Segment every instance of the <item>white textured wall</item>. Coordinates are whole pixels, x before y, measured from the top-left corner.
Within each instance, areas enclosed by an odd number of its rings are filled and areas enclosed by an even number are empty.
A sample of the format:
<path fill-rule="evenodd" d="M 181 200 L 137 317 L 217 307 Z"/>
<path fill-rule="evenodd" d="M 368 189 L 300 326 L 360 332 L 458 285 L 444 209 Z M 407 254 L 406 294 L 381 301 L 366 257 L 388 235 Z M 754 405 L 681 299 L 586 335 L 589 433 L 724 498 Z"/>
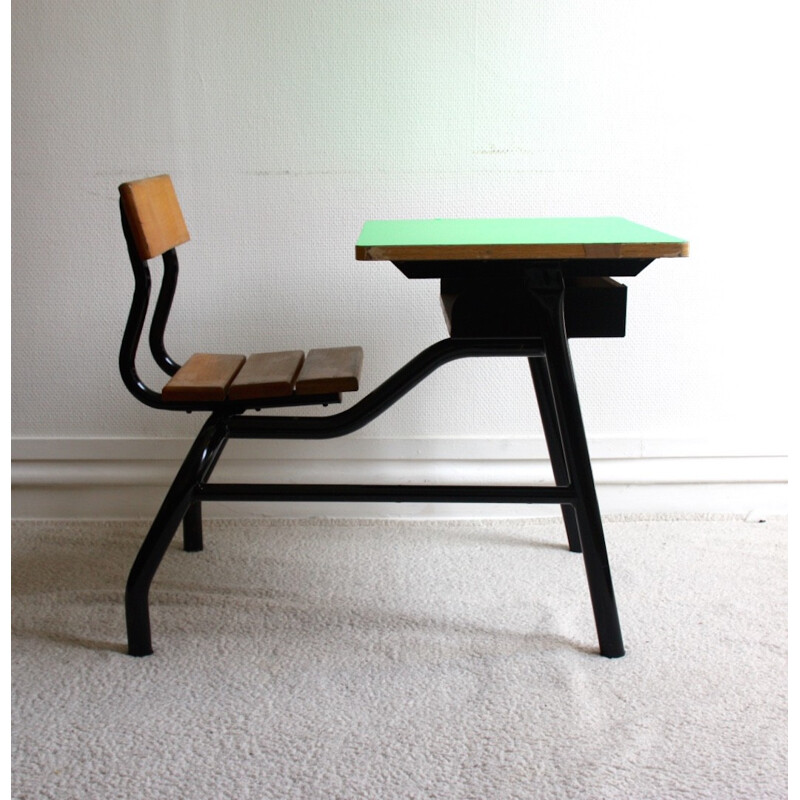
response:
<path fill-rule="evenodd" d="M 191 436 L 201 420 L 144 409 L 125 393 L 115 362 L 133 284 L 118 221 L 116 186 L 126 180 L 169 171 L 182 201 L 193 242 L 181 249 L 182 276 L 167 345 L 179 360 L 195 349 L 237 351 L 361 343 L 366 351 L 364 386 L 369 390 L 426 345 L 446 335 L 434 282 L 408 282 L 389 264 L 355 262 L 353 247 L 364 219 L 443 216 L 621 215 L 692 240 L 691 259 L 657 261 L 629 285 L 629 337 L 605 342 L 576 341 L 573 350 L 590 438 L 626 442 L 627 457 L 654 441 L 673 441 L 673 455 L 781 455 L 787 418 L 785 280 L 798 269 L 793 222 L 780 190 L 786 171 L 788 66 L 774 12 L 747 16 L 732 6 L 722 21 L 696 2 L 663 3 L 508 0 L 242 0 L 222 3 L 203 0 L 26 0 L 12 3 L 12 437 L 17 441 Z M 538 434 L 525 363 L 470 361 L 446 367 L 358 436 L 380 441 L 421 436 L 502 439 Z"/>

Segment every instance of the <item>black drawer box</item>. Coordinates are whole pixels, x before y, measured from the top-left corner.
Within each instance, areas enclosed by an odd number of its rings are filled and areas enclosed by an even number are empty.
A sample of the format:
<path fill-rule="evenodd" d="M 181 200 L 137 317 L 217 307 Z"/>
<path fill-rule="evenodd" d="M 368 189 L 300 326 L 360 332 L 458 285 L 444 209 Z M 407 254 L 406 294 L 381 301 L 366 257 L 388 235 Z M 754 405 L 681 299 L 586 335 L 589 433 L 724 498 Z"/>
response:
<path fill-rule="evenodd" d="M 446 278 L 442 280 L 441 302 L 450 335 L 456 338 L 493 337 L 535 337 L 540 335 L 539 312 L 533 299 L 522 282 L 514 279 L 499 280 Z M 627 287 L 608 277 L 584 277 L 580 278 L 565 278 L 565 322 L 568 338 L 621 337 L 625 336 Z"/>

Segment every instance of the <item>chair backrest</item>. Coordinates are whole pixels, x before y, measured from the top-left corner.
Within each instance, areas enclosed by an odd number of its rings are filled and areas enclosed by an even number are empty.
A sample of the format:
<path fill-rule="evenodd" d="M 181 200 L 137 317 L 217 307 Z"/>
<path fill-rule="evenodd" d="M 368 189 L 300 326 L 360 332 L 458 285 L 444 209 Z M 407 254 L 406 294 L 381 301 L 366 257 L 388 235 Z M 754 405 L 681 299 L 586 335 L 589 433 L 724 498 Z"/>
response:
<path fill-rule="evenodd" d="M 189 241 L 189 235 L 171 179 L 169 175 L 161 175 L 145 179 L 124 183 L 119 188 L 122 205 L 140 258 L 146 260 L 156 257 L 177 246 Z"/>
<path fill-rule="evenodd" d="M 164 346 L 164 334 L 178 278 L 178 261 L 175 247 L 189 241 L 189 236 L 171 179 L 167 174 L 124 183 L 119 186 L 122 224 L 135 281 L 134 296 L 120 351 L 119 364 L 123 381 L 135 397 L 146 404 L 155 407 L 166 407 L 159 393 L 146 386 L 137 373 L 135 360 L 148 309 L 151 287 L 151 278 L 148 260 L 161 255 L 164 269 L 158 298 L 151 320 L 149 340 L 151 352 L 158 366 L 168 375 L 173 376 L 181 365 L 170 357 Z"/>

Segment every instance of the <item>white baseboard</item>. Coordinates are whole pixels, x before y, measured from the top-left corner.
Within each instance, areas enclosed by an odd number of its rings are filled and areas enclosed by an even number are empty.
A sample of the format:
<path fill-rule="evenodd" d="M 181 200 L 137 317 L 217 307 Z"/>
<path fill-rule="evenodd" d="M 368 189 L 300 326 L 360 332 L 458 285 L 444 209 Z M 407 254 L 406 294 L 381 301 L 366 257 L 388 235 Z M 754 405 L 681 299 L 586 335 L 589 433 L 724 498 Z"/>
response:
<path fill-rule="evenodd" d="M 214 482 L 446 484 L 533 485 L 553 482 L 542 439 L 373 439 L 351 438 L 326 442 L 230 442 L 215 473 Z M 726 443 L 670 440 L 654 441 L 617 438 L 589 441 L 602 513 L 729 513 L 758 516 L 788 513 L 788 457 L 772 448 L 739 445 L 736 452 Z M 12 440 L 11 482 L 12 518 L 107 519 L 152 518 L 191 443 L 182 439 L 17 439 Z M 219 503 L 205 504 L 204 514 L 215 517 L 436 517 L 453 518 L 557 515 L 559 510 L 553 506 L 519 505 L 328 503 Z"/>

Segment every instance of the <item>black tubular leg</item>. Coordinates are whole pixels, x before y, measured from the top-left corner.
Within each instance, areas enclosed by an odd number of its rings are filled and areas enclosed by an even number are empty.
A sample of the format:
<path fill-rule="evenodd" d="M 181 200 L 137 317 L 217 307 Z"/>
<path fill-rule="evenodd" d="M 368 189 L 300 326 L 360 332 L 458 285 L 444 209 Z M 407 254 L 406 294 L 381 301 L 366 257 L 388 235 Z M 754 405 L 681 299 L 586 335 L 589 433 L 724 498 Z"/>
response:
<path fill-rule="evenodd" d="M 200 552 L 204 549 L 202 519 L 202 507 L 200 499 L 196 499 L 189 506 L 183 519 L 184 545 L 184 552 Z M 222 454 L 225 443 L 229 437 L 227 422 L 223 427 L 225 431 L 225 438 L 217 448 L 207 454 L 203 467 L 206 481 L 211 474 Z"/>
<path fill-rule="evenodd" d="M 552 388 L 548 371 L 544 358 L 533 358 L 528 359 L 551 463 L 555 480 L 558 486 L 569 486 L 570 477 L 565 458 L 562 438 L 555 409 Z M 575 508 L 569 504 L 562 504 L 561 509 L 567 535 L 569 550 L 578 553 L 582 552 Z"/>
<path fill-rule="evenodd" d="M 200 501 L 191 503 L 183 519 L 183 526 L 184 548 L 185 552 L 199 552 L 203 550 L 202 513 Z"/>
<path fill-rule="evenodd" d="M 575 507 L 588 583 L 594 614 L 601 654 L 610 658 L 624 656 L 624 650 L 603 530 L 585 433 L 564 324 L 563 279 L 559 271 L 532 274 L 530 287 L 542 312 L 542 324 L 545 343 L 546 364 L 553 392 L 554 407 L 560 423 L 566 465 L 577 497 Z"/>
<path fill-rule="evenodd" d="M 227 418 L 212 415 L 198 435 L 173 482 L 138 553 L 130 572 L 126 588 L 125 603 L 129 653 L 135 656 L 144 656 L 152 653 L 148 598 L 151 582 L 182 519 L 186 516 L 194 502 L 193 496 L 197 487 L 207 479 L 227 440 Z"/>

